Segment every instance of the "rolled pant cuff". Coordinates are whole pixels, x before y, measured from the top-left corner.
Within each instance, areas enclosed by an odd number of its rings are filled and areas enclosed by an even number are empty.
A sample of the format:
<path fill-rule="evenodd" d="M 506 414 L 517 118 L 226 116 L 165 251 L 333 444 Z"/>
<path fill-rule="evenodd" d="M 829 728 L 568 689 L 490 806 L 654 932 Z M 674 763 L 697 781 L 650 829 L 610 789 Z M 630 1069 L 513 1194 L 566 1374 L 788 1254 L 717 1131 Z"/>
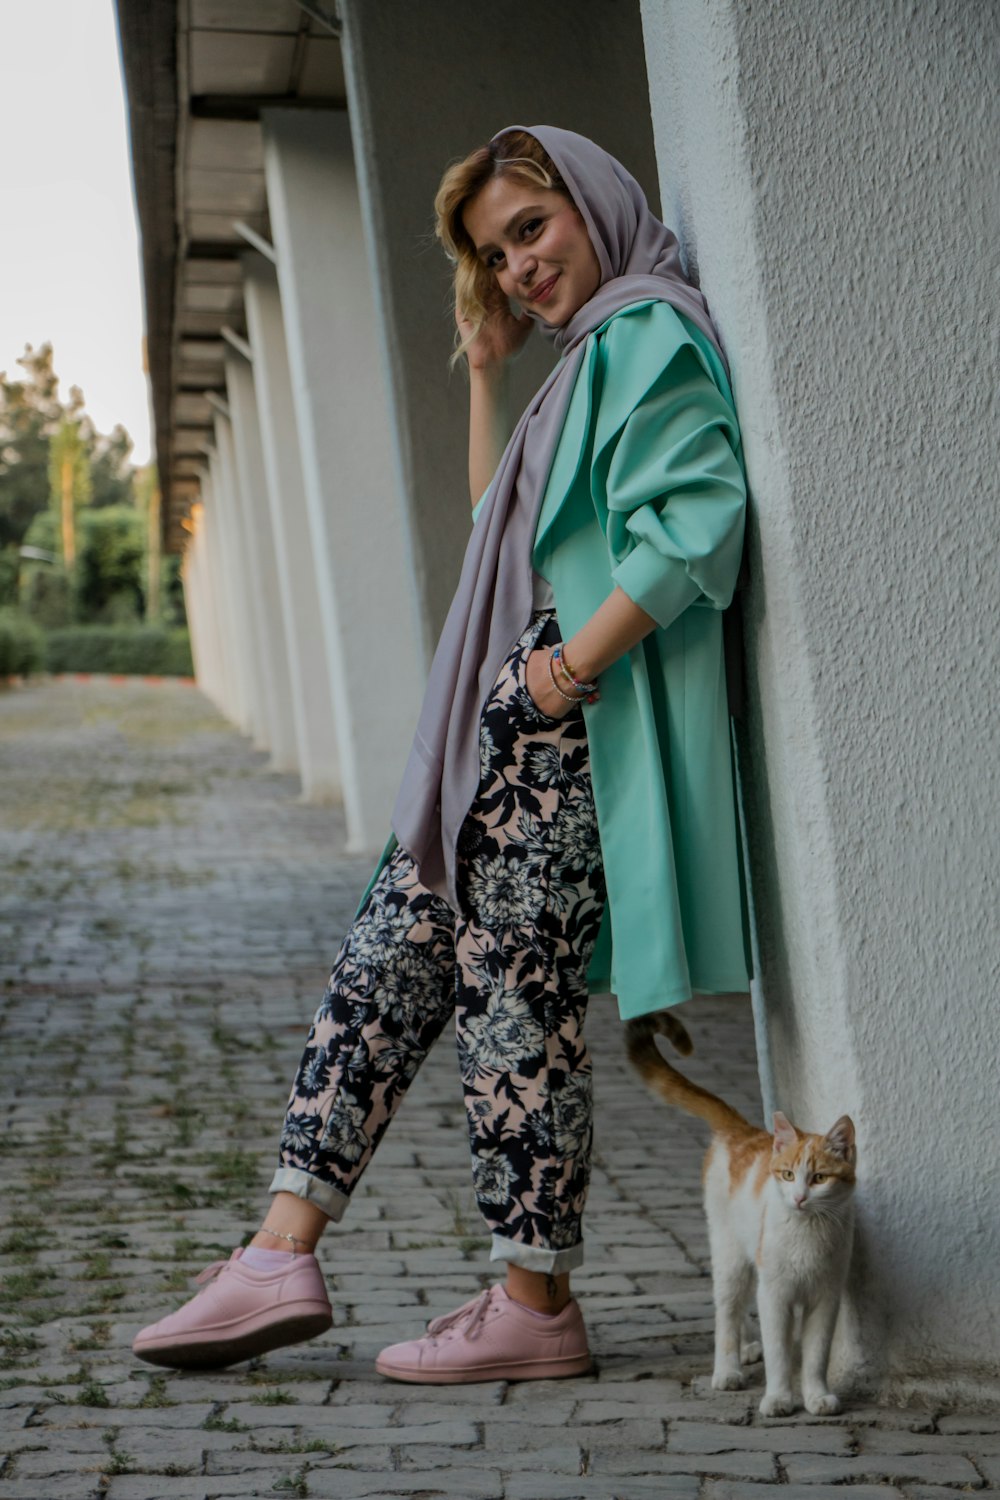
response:
<path fill-rule="evenodd" d="M 584 1247 L 582 1242 L 567 1249 L 553 1250 L 538 1246 L 526 1246 L 493 1233 L 491 1243 L 490 1261 L 504 1261 L 530 1271 L 555 1275 L 570 1272 L 584 1262 Z"/>
<path fill-rule="evenodd" d="M 350 1201 L 349 1197 L 304 1170 L 292 1167 L 283 1167 L 276 1170 L 268 1189 L 269 1193 L 287 1192 L 314 1204 L 334 1222 L 340 1222 Z"/>

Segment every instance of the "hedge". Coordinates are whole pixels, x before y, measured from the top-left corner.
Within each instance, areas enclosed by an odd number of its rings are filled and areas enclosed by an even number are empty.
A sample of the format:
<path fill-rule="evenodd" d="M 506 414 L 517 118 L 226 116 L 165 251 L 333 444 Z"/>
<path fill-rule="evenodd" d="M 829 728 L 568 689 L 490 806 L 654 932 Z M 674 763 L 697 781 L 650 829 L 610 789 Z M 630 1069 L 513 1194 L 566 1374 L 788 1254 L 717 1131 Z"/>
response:
<path fill-rule="evenodd" d="M 155 626 L 109 626 L 96 625 L 68 627 L 47 632 L 47 668 L 52 673 L 78 672 L 135 675 L 193 675 L 189 635 L 185 629 L 166 629 Z"/>
<path fill-rule="evenodd" d="M 0 613 L 0 679 L 16 675 L 25 676 L 44 669 L 46 658 L 44 632 L 15 608 L 1 608 Z"/>

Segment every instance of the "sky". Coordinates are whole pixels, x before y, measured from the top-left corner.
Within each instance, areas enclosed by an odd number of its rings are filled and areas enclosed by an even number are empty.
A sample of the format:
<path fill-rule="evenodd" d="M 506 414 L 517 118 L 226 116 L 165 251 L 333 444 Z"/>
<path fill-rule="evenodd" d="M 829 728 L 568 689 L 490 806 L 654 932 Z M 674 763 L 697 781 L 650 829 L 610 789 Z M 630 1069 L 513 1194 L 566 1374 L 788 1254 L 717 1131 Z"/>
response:
<path fill-rule="evenodd" d="M 98 430 L 105 433 L 121 422 L 134 440 L 133 463 L 145 463 L 150 456 L 148 383 L 142 369 L 143 303 L 125 107 L 113 0 L 0 0 L 0 98 L 3 102 L 3 168 L 0 177 L 0 370 L 18 379 L 24 345 L 52 342 L 62 398 L 75 383 L 83 389 L 86 409 Z"/>

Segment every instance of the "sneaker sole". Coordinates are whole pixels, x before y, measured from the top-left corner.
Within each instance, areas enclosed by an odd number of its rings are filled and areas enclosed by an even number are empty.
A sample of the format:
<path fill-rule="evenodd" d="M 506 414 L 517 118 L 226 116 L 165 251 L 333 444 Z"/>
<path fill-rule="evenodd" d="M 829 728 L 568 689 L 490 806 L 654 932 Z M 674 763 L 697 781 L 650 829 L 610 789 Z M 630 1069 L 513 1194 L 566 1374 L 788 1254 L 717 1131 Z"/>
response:
<path fill-rule="evenodd" d="M 432 1384 L 452 1384 L 507 1380 L 512 1381 L 563 1378 L 590 1374 L 595 1366 L 589 1351 L 586 1355 L 567 1357 L 563 1359 L 516 1363 L 499 1363 L 487 1366 L 471 1366 L 463 1368 L 413 1369 L 392 1366 L 378 1357 L 375 1362 L 376 1371 L 386 1377 L 409 1383 Z"/>
<path fill-rule="evenodd" d="M 132 1348 L 136 1357 L 146 1362 L 170 1368 L 185 1369 L 214 1369 L 241 1362 L 278 1348 L 309 1340 L 326 1332 L 334 1325 L 330 1311 L 300 1314 L 240 1333 L 229 1333 L 226 1337 L 175 1339 L 159 1344 Z"/>

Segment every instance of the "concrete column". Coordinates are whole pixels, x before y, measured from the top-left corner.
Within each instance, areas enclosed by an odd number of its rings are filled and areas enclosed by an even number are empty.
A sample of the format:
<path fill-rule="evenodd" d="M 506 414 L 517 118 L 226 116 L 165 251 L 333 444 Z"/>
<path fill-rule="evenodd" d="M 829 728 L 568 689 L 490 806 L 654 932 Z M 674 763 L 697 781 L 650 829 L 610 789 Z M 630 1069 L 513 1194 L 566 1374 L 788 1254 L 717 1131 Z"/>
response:
<path fill-rule="evenodd" d="M 315 565 L 311 540 L 279 290 L 275 269 L 259 254 L 244 256 L 244 297 L 249 339 L 254 355 L 254 381 L 279 599 L 288 660 L 288 689 L 304 798 L 309 801 L 340 800 L 341 790 L 333 714 L 330 667 L 326 654 Z"/>
<path fill-rule="evenodd" d="M 209 604 L 206 594 L 203 506 L 195 505 L 191 513 L 191 523 L 194 528 L 187 541 L 181 567 L 181 573 L 195 679 L 206 696 L 215 699 L 213 685 L 218 676 L 218 664 L 213 658 L 214 641 L 208 612 Z"/>
<path fill-rule="evenodd" d="M 393 402 L 397 482 L 404 499 L 408 541 L 418 592 L 424 658 L 429 660 L 452 598 L 469 535 L 468 450 L 468 382 L 463 369 L 448 374 L 455 326 L 450 311 L 450 267 L 433 238 L 433 199 L 444 168 L 509 124 L 554 123 L 594 137 L 625 162 L 656 201 L 656 178 L 639 9 L 635 3 L 608 4 L 606 0 L 555 0 L 521 25 L 499 24 L 495 8 L 454 0 L 407 6 L 395 0 L 342 0 L 345 69 L 362 199 L 380 314 L 376 330 Z M 516 417 L 552 364 L 551 346 L 534 334 L 512 372 L 512 417 Z M 428 87 L 428 79 L 443 80 L 442 60 L 455 58 L 444 86 Z M 413 101 L 419 101 L 419 125 L 415 129 Z"/>
<path fill-rule="evenodd" d="M 199 477 L 204 519 L 207 590 L 215 635 L 219 648 L 220 675 L 214 683 L 210 678 L 210 694 L 222 713 L 234 724 L 241 727 L 245 718 L 242 690 L 242 679 L 238 664 L 235 613 L 229 602 L 229 580 L 223 541 L 223 530 L 218 497 L 215 487 L 209 455 Z"/>
<path fill-rule="evenodd" d="M 207 509 L 203 503 L 198 506 L 199 518 L 197 565 L 204 629 L 208 644 L 207 678 L 209 685 L 209 695 L 220 706 L 226 703 L 231 694 L 227 681 L 226 648 L 220 617 L 221 605 L 218 561 L 213 554 Z"/>
<path fill-rule="evenodd" d="M 260 664 L 260 653 L 254 607 L 254 584 L 245 532 L 247 520 L 238 484 L 231 420 L 220 412 L 214 417 L 215 448 L 210 460 L 214 493 L 217 500 L 227 584 L 226 597 L 231 620 L 230 638 L 233 644 L 240 687 L 241 727 L 252 738 L 255 749 L 268 750 L 267 721 Z"/>
<path fill-rule="evenodd" d="M 257 642 L 261 693 L 273 771 L 297 771 L 299 763 L 289 684 L 289 659 L 280 599 L 271 514 L 261 445 L 253 371 L 250 362 L 241 354 L 230 349 L 226 357 L 226 379 L 249 570 L 253 582 L 252 603 Z"/>
<path fill-rule="evenodd" d="M 386 398 L 378 367 L 370 259 L 363 239 L 351 144 L 346 115 L 266 110 L 263 116 L 266 181 L 286 333 L 321 616 L 329 668 L 349 845 L 355 851 L 381 849 L 420 702 L 422 678 L 402 521 L 395 488 Z"/>
<path fill-rule="evenodd" d="M 996 1374 L 1000 1304 L 994 1249 L 1000 1241 L 1000 1197 L 986 1188 L 975 1146 L 995 1112 L 999 1078 L 994 1031 L 998 945 L 995 841 L 985 836 L 1000 798 L 996 737 L 987 700 L 1000 671 L 1000 575 L 994 564 L 998 505 L 994 399 L 1000 362 L 986 313 L 996 303 L 995 144 L 1000 135 L 1000 31 L 988 0 L 902 10 L 851 0 L 833 9 L 817 0 L 786 7 L 746 6 L 735 0 L 642 0 L 655 128 L 666 198 L 729 346 L 754 498 L 748 627 L 751 716 L 742 749 L 757 914 L 762 1028 L 776 1103 L 802 1128 L 825 1129 L 845 1110 L 859 1126 L 859 1241 L 838 1362 L 871 1385 L 969 1397 Z"/>
<path fill-rule="evenodd" d="M 196 587 L 194 557 L 195 545 L 193 537 L 187 542 L 180 568 L 180 573 L 195 680 L 200 684 L 206 681 L 208 675 L 204 653 L 203 619 L 201 613 L 202 599 L 196 596 Z"/>
<path fill-rule="evenodd" d="M 186 605 L 190 621 L 197 615 L 197 642 L 192 639 L 196 680 L 200 689 L 221 709 L 225 699 L 225 658 L 218 617 L 217 584 L 214 580 L 207 511 L 204 493 L 202 500 L 192 508 L 191 518 L 195 529 L 185 553 L 183 569 Z"/>

